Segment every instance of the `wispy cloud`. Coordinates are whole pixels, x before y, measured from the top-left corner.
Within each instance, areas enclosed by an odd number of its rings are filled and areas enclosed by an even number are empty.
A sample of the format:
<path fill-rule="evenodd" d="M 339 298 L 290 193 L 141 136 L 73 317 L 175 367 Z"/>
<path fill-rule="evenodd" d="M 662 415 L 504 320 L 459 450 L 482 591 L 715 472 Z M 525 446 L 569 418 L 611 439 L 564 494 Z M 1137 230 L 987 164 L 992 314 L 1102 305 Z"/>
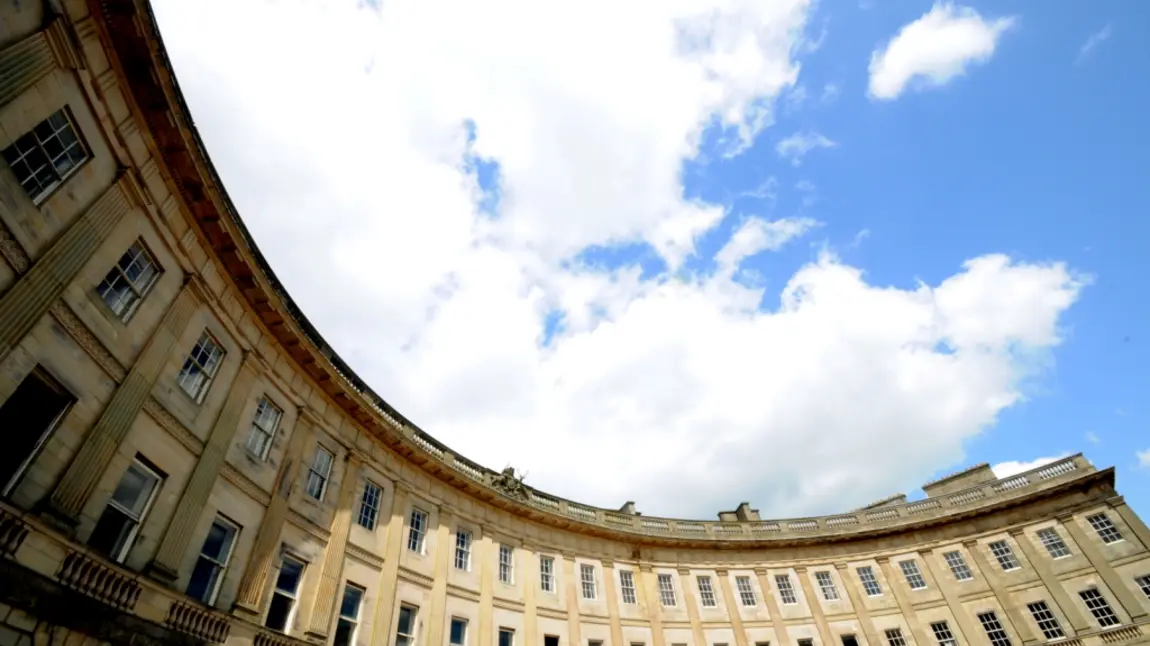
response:
<path fill-rule="evenodd" d="M 1080 48 L 1077 56 L 1075 60 L 1075 65 L 1081 65 L 1098 46 L 1110 38 L 1112 34 L 1112 27 L 1108 23 L 1106 26 L 1090 35 L 1086 41 Z"/>
<path fill-rule="evenodd" d="M 1150 469 L 1150 448 L 1140 451 L 1136 451 L 1136 456 L 1138 460 L 1139 468 Z"/>
<path fill-rule="evenodd" d="M 1099 444 L 1100 440 L 1099 436 L 1093 431 L 1088 431 L 1085 436 L 1085 438 L 1089 443 L 1094 444 Z"/>
<path fill-rule="evenodd" d="M 824 86 L 820 100 L 824 104 L 830 104 L 837 100 L 840 95 L 841 91 L 840 87 L 836 84 L 832 83 L 828 83 Z"/>
<path fill-rule="evenodd" d="M 839 145 L 820 133 L 808 131 L 809 132 L 797 132 L 778 142 L 775 149 L 779 156 L 790 161 L 793 165 L 797 166 L 801 164 L 803 157 L 813 150 L 820 148 L 832 148 Z"/>

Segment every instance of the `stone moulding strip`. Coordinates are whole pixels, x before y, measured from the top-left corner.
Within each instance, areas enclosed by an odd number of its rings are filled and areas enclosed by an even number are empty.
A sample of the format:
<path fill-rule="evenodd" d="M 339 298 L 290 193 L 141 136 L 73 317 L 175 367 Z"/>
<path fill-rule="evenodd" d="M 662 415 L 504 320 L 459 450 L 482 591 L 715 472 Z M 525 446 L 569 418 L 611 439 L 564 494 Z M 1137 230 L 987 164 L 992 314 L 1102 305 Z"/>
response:
<path fill-rule="evenodd" d="M 449 595 L 460 598 L 478 602 L 480 599 L 480 592 L 456 585 L 448 583 L 446 590 Z M 542 612 L 542 607 L 538 611 Z"/>
<path fill-rule="evenodd" d="M 412 583 L 425 587 L 430 590 L 434 583 L 432 577 L 415 571 L 401 565 L 398 569 L 398 577 Z"/>
<path fill-rule="evenodd" d="M 367 550 L 361 547 L 349 542 L 346 547 L 346 554 L 351 557 L 356 559 L 376 569 L 382 569 L 383 563 L 383 559 L 373 554 Z"/>

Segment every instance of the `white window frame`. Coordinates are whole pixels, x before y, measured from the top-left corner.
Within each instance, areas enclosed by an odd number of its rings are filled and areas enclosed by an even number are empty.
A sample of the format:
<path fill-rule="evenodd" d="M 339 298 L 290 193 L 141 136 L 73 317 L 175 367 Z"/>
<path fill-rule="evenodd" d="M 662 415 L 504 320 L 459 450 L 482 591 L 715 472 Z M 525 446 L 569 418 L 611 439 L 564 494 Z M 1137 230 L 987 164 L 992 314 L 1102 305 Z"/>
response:
<path fill-rule="evenodd" d="M 1122 534 L 1117 527 L 1105 512 L 1101 512 L 1087 517 L 1087 520 L 1104 544 L 1115 544 L 1125 540 Z"/>
<path fill-rule="evenodd" d="M 758 605 L 757 596 L 755 592 L 753 584 L 749 576 L 741 575 L 735 577 L 736 583 L 736 587 L 740 597 L 740 602 L 743 607 L 753 607 Z"/>
<path fill-rule="evenodd" d="M 1148 599 L 1150 599 L 1150 574 L 1135 576 L 1135 582 Z"/>
<path fill-rule="evenodd" d="M 883 591 L 872 566 L 860 566 L 856 568 L 856 573 L 864 590 L 869 597 L 878 597 L 883 596 Z"/>
<path fill-rule="evenodd" d="M 449 646 L 466 646 L 469 630 L 469 623 L 468 619 L 456 616 L 452 616 L 448 628 L 448 638 Z M 453 640 L 453 629 L 457 621 L 462 627 L 462 638 L 459 642 Z"/>
<path fill-rule="evenodd" d="M 597 582 L 594 564 L 580 564 L 580 577 L 582 598 L 586 600 L 595 600 L 597 597 Z"/>
<path fill-rule="evenodd" d="M 972 571 L 966 562 L 961 552 L 956 550 L 943 553 L 944 559 L 956 581 L 963 582 L 974 580 L 974 576 Z"/>
<path fill-rule="evenodd" d="M 461 571 L 471 571 L 471 549 L 473 536 L 471 532 L 461 528 L 457 528 L 456 533 L 454 560 L 454 568 Z"/>
<path fill-rule="evenodd" d="M 351 624 L 351 628 L 348 640 L 348 646 L 355 646 L 357 642 L 357 636 L 360 625 L 360 615 L 362 611 L 363 602 L 366 597 L 366 589 L 349 581 L 345 583 L 343 593 L 340 599 L 337 620 L 337 630 L 340 622 L 345 622 Z M 359 600 L 356 606 L 354 616 L 345 615 L 343 606 L 349 589 L 357 590 L 359 593 Z"/>
<path fill-rule="evenodd" d="M 986 635 L 992 646 L 1013 646 L 1011 641 L 994 611 L 987 611 L 982 613 L 977 613 L 977 618 L 982 626 Z"/>
<path fill-rule="evenodd" d="M 289 634 L 297 611 L 299 607 L 299 590 L 307 569 L 307 562 L 288 554 L 284 554 L 281 559 L 280 567 L 277 571 L 277 576 L 268 605 L 269 610 L 277 594 L 290 600 L 290 606 L 285 618 L 284 626 L 281 634 Z M 290 591 L 278 587 L 279 571 L 283 569 L 283 564 L 289 561 L 296 563 L 300 566 L 295 589 Z"/>
<path fill-rule="evenodd" d="M 674 578 L 672 574 L 660 573 L 657 576 L 657 583 L 661 605 L 665 607 L 677 607 L 677 597 L 674 586 Z"/>
<path fill-rule="evenodd" d="M 284 412 L 264 395 L 258 401 L 245 447 L 248 452 L 262 461 L 266 461 Z"/>
<path fill-rule="evenodd" d="M 1057 618 L 1044 600 L 1039 600 L 1026 605 L 1035 623 L 1044 636 L 1047 641 L 1065 638 L 1065 632 L 1061 627 Z"/>
<path fill-rule="evenodd" d="M 789 573 L 784 574 L 775 574 L 775 580 L 776 588 L 779 593 L 780 599 L 784 605 L 796 605 L 798 601 L 793 585 L 790 579 Z"/>
<path fill-rule="evenodd" d="M 815 572 L 816 581 L 821 591 L 824 600 L 829 601 L 838 601 L 840 598 L 834 579 L 830 572 L 821 570 Z"/>
<path fill-rule="evenodd" d="M 1108 601 L 1096 587 L 1090 587 L 1080 591 L 1079 596 L 1081 600 L 1101 627 L 1103 629 L 1122 624 L 1120 619 L 1108 602 Z"/>
<path fill-rule="evenodd" d="M 187 356 L 181 369 L 176 378 L 177 384 L 183 392 L 197 404 L 202 403 L 227 355 L 223 345 L 205 328 Z M 197 384 L 194 380 L 197 375 L 203 375 L 203 380 Z M 200 372 L 194 374 L 191 370 L 192 365 L 198 368 Z M 199 354 L 206 353 L 206 358 L 202 362 Z"/>
<path fill-rule="evenodd" d="M 370 531 L 377 529 L 384 488 L 365 478 L 363 490 L 361 494 L 359 510 L 357 516 L 357 524 Z"/>
<path fill-rule="evenodd" d="M 207 600 L 200 600 L 211 607 L 215 604 L 230 562 L 231 557 L 235 550 L 235 545 L 240 533 L 240 526 L 221 515 L 217 515 L 213 520 L 212 526 L 217 524 L 228 527 L 232 535 L 227 550 L 222 560 L 208 556 L 203 553 L 203 544 L 197 559 L 196 565 L 201 561 L 207 561 L 218 571 L 211 586 L 207 593 Z M 203 542 L 207 542 L 207 536 Z M 189 578 L 189 587 L 191 580 Z"/>
<path fill-rule="evenodd" d="M 423 555 L 425 549 L 427 528 L 429 517 L 428 513 L 414 506 L 409 516 L 409 528 L 407 545 L 408 550 Z"/>
<path fill-rule="evenodd" d="M 1020 562 L 1007 541 L 1003 539 L 988 544 L 988 547 L 996 559 L 1002 569 L 1007 572 L 1017 570 L 1021 568 Z"/>
<path fill-rule="evenodd" d="M 934 622 L 930 624 L 932 632 L 939 646 L 958 646 L 958 643 L 949 627 L 948 622 L 944 620 L 942 621 Z"/>
<path fill-rule="evenodd" d="M 708 608 L 713 608 L 717 607 L 717 601 L 711 576 L 705 575 L 699 575 L 695 578 L 700 595 L 700 601 L 702 606 Z"/>
<path fill-rule="evenodd" d="M 401 646 L 400 638 L 407 640 L 403 643 L 407 646 L 415 646 L 418 630 L 418 623 L 419 607 L 411 604 L 401 603 L 399 609 L 399 613 L 396 617 L 395 642 L 395 646 Z M 405 633 L 400 632 L 402 623 L 400 620 L 405 609 L 409 611 L 410 619 L 410 633 Z"/>
<path fill-rule="evenodd" d="M 336 454 L 317 443 L 311 462 L 309 463 L 305 489 L 307 495 L 317 501 L 322 502 L 326 493 L 331 476 Z M 322 464 L 324 455 L 326 458 L 326 465 Z"/>
<path fill-rule="evenodd" d="M 1069 548 L 1055 527 L 1045 527 L 1037 531 L 1036 535 L 1052 559 L 1056 560 L 1070 556 L 1072 554 Z"/>
<path fill-rule="evenodd" d="M 884 634 L 887 641 L 887 646 L 908 646 L 905 637 L 902 632 L 900 627 L 886 628 Z"/>
<path fill-rule="evenodd" d="M 628 569 L 619 569 L 621 596 L 624 604 L 633 605 L 637 605 L 637 597 L 633 571 Z"/>
<path fill-rule="evenodd" d="M 928 587 L 919 567 L 916 559 L 908 559 L 899 562 L 900 569 L 908 586 L 912 590 L 923 590 Z"/>
<path fill-rule="evenodd" d="M 37 206 L 43 203 L 57 188 L 61 186 L 91 158 L 91 153 L 82 135 L 82 131 L 77 126 L 68 106 L 64 106 L 54 112 L 27 131 L 16 136 L 8 147 L 0 151 L 0 156 L 11 169 L 22 189 Z M 47 161 L 47 165 L 51 170 L 54 179 L 42 184 L 38 177 L 38 171 L 45 166 L 36 167 L 28 178 L 33 180 L 37 189 L 35 193 L 31 192 L 26 180 L 21 180 L 15 168 L 16 163 L 23 161 L 27 167 L 31 167 L 26 160 L 30 150 L 20 150 L 15 145 L 26 136 L 31 136 L 34 141 L 36 149 Z M 57 158 L 52 158 L 44 146 L 45 139 L 35 130 L 46 124 L 53 130 L 49 136 L 60 140 L 60 133 L 68 129 L 76 142 L 67 146 Z M 72 164 L 61 173 L 55 162 L 62 157 L 68 157 Z M 67 153 L 78 146 L 83 156 L 74 161 Z M 66 122 L 62 125 L 49 123 L 58 115 Z"/>
<path fill-rule="evenodd" d="M 496 646 L 504 646 L 502 638 L 504 634 L 508 634 L 508 644 L 505 646 L 515 646 L 515 641 L 516 631 L 512 628 L 504 627 L 502 626 L 498 628 Z"/>
<path fill-rule="evenodd" d="M 555 580 L 555 569 L 554 567 L 555 561 L 554 557 L 544 555 L 540 555 L 539 559 L 540 569 L 540 587 L 544 592 L 555 593 L 556 589 Z"/>
<path fill-rule="evenodd" d="M 127 471 L 133 468 L 137 468 L 154 481 L 150 492 L 140 512 L 137 516 L 114 499 L 114 490 L 105 507 L 113 507 L 120 513 L 127 517 L 133 524 L 130 530 L 123 537 L 110 555 L 111 559 L 117 563 L 122 563 L 134 545 L 139 531 L 146 519 L 164 481 L 164 477 L 158 472 L 137 457 L 133 459 L 129 466 L 121 476 L 121 481 Z"/>
<path fill-rule="evenodd" d="M 501 543 L 499 546 L 498 560 L 499 570 L 499 582 L 509 585 L 514 585 L 515 578 L 514 557 L 514 548 L 510 545 Z"/>
<path fill-rule="evenodd" d="M 138 238 L 129 247 L 97 285 L 95 291 L 110 313 L 123 323 L 127 324 L 163 273 L 144 241 Z M 143 269 L 140 275 L 146 279 L 139 283 L 129 277 L 127 270 L 138 262 Z M 128 286 L 128 292 L 112 291 L 119 283 Z M 122 293 L 128 296 L 127 301 L 115 297 L 109 303 L 109 296 Z M 146 276 L 143 272 L 151 268 L 151 274 Z"/>

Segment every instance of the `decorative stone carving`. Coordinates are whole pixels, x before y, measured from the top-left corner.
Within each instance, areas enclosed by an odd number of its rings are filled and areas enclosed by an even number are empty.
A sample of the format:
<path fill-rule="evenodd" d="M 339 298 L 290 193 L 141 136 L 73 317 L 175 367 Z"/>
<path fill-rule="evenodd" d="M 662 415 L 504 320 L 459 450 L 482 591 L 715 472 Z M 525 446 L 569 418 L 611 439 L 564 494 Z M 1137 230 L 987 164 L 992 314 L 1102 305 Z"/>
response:
<path fill-rule="evenodd" d="M 524 500 L 528 500 L 530 498 L 527 486 L 522 482 L 527 475 L 516 476 L 515 469 L 509 466 L 502 471 L 498 476 L 493 477 L 491 484 L 492 487 L 497 489 L 506 495 Z"/>

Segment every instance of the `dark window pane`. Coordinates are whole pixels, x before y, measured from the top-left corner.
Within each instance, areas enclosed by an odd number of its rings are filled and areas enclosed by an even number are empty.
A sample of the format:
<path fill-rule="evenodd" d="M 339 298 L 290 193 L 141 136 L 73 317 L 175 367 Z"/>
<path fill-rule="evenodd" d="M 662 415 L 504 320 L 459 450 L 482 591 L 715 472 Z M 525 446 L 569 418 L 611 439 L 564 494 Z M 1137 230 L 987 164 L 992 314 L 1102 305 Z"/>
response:
<path fill-rule="evenodd" d="M 116 552 L 122 547 L 122 542 L 127 536 L 132 526 L 132 522 L 123 514 L 113 507 L 107 506 L 89 538 L 88 543 L 92 548 L 114 558 L 118 556 Z"/>
<path fill-rule="evenodd" d="M 285 559 L 281 567 L 276 586 L 277 589 L 284 590 L 292 593 L 296 592 L 302 570 L 302 564 L 292 560 Z"/>
<path fill-rule="evenodd" d="M 192 574 L 187 590 L 188 595 L 206 604 L 211 602 L 210 597 L 220 570 L 216 565 L 205 559 L 201 558 L 197 562 Z"/>
<path fill-rule="evenodd" d="M 292 606 L 292 600 L 285 596 L 278 594 L 273 594 L 267 617 L 265 624 L 267 627 L 280 632 L 285 632 L 287 619 Z"/>
<path fill-rule="evenodd" d="M 340 619 L 337 623 L 336 631 L 333 641 L 333 646 L 350 646 L 353 629 L 353 625 L 346 620 Z"/>

